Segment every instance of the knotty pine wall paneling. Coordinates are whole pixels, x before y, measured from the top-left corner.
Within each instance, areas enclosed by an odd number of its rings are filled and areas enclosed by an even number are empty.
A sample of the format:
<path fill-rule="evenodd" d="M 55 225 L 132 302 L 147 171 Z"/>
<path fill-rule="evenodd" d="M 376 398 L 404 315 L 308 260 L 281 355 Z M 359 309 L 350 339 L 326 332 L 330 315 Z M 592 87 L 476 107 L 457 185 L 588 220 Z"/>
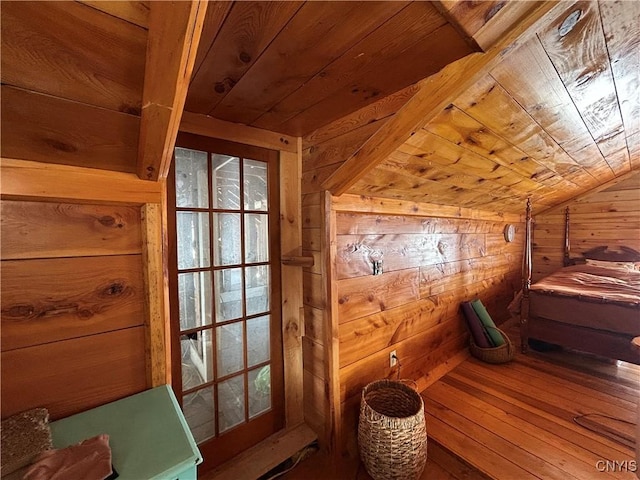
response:
<path fill-rule="evenodd" d="M 401 378 L 415 380 L 419 390 L 424 389 L 448 364 L 467 352 L 468 334 L 459 308 L 461 302 L 480 298 L 498 324 L 510 317 L 506 307 L 519 287 L 524 235 L 520 215 L 503 215 L 466 209 L 455 209 L 434 205 L 392 201 L 348 195 L 336 198 L 332 208 L 336 213 L 335 236 L 336 249 L 334 260 L 337 296 L 332 306 L 337 312 L 339 347 L 339 394 L 344 446 L 352 453 L 357 452 L 355 440 L 360 393 L 366 384 L 380 378 Z M 517 224 L 515 242 L 507 243 L 502 233 L 507 222 Z M 372 262 L 375 258 L 383 260 L 383 275 L 373 275 Z M 389 368 L 389 354 L 395 350 L 399 360 L 399 367 Z"/>
<path fill-rule="evenodd" d="M 99 205 L 17 200 L 1 200 L 1 293 L 2 298 L 1 331 L 2 417 L 35 407 L 47 407 L 53 420 L 142 391 L 148 387 L 147 359 L 145 351 L 146 331 L 145 287 L 140 207 L 128 205 Z"/>
<path fill-rule="evenodd" d="M 569 202 L 536 215 L 534 206 L 533 253 L 533 282 L 563 267 L 565 210 L 569 206 L 570 218 L 570 247 L 571 257 L 579 257 L 582 252 L 598 246 L 606 245 L 613 249 L 620 246 L 627 246 L 640 251 L 640 173 L 636 172 L 625 176 L 623 180 L 614 182 L 605 189 L 578 197 Z"/>

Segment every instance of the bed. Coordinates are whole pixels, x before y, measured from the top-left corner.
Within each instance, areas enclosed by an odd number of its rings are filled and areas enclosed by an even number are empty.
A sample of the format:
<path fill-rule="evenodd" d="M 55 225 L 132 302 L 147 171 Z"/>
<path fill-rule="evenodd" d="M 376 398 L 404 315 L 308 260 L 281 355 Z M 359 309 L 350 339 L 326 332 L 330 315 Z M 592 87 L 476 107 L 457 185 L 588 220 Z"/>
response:
<path fill-rule="evenodd" d="M 565 239 L 564 268 L 531 285 L 532 264 L 531 205 L 528 201 L 526 220 L 522 299 L 520 305 L 520 321 L 522 349 L 525 353 L 529 347 L 529 338 L 613 359 L 621 360 L 640 365 L 640 351 L 632 346 L 632 340 L 640 334 L 640 253 L 628 247 L 621 247 L 615 251 L 609 250 L 605 245 L 583 253 L 581 258 L 571 258 L 569 247 L 569 212 L 567 208 L 565 219 Z"/>

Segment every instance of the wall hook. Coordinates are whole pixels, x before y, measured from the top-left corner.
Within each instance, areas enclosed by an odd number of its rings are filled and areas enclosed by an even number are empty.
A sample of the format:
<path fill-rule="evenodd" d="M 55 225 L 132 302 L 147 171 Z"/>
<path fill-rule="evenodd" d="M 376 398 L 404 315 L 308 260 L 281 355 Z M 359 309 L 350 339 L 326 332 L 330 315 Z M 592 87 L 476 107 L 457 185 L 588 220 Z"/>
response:
<path fill-rule="evenodd" d="M 373 275 L 381 275 L 383 272 L 383 260 L 379 259 L 381 260 L 374 260 L 372 261 L 373 267 Z"/>

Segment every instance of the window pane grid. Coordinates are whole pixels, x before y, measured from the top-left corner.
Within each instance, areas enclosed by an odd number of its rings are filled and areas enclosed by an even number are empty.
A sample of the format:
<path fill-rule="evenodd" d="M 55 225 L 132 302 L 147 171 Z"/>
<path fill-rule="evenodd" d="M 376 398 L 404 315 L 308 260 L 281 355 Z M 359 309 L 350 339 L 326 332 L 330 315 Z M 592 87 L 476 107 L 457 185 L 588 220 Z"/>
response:
<path fill-rule="evenodd" d="M 183 392 L 183 396 L 186 396 L 190 394 L 204 389 L 211 386 L 215 385 L 216 381 L 212 379 L 212 381 L 207 382 L 197 386 L 198 387 L 193 387 L 189 389 L 184 389 Z"/>
<path fill-rule="evenodd" d="M 235 373 L 223 376 L 217 377 L 213 380 L 208 381 L 198 385 L 198 386 L 183 390 L 183 396 L 187 395 L 214 385 L 219 382 L 227 380 L 231 378 L 245 374 L 245 376 L 248 372 L 268 366 L 271 364 L 271 359 L 251 366 L 247 368 L 244 368 Z"/>
<path fill-rule="evenodd" d="M 271 355 L 258 363 L 251 364 L 248 350 L 250 342 L 247 322 L 265 317 L 270 319 L 272 314 L 270 302 L 271 288 L 271 253 L 268 245 L 270 210 L 268 201 L 269 195 L 268 175 L 256 176 L 250 169 L 267 172 L 270 167 L 267 162 L 227 156 L 222 165 L 217 165 L 222 156 L 207 152 L 207 167 L 208 209 L 201 203 L 193 206 L 175 206 L 176 214 L 204 215 L 208 222 L 200 221 L 201 227 L 208 229 L 209 241 L 200 246 L 198 250 L 208 250 L 208 258 L 199 259 L 203 252 L 192 260 L 200 264 L 177 269 L 179 274 L 211 274 L 210 293 L 216 304 L 210 313 L 212 323 L 180 330 L 181 337 L 206 335 L 215 351 L 210 356 L 212 378 L 182 391 L 182 399 L 191 398 L 201 392 L 213 397 L 213 430 L 197 440 L 199 443 L 212 435 L 216 437 L 271 410 L 270 383 Z M 220 214 L 238 214 L 240 262 L 225 263 L 217 258 L 219 248 L 226 248 L 217 235 L 221 227 L 215 222 Z M 223 275 L 236 269 L 240 282 L 240 314 L 238 318 L 220 319 L 218 294 L 223 290 Z M 233 329 L 236 324 L 242 331 L 240 345 L 242 356 L 242 364 L 231 367 L 231 371 L 219 372 L 223 359 L 218 357 L 218 342 L 222 340 L 223 329 Z M 237 162 L 238 186 L 228 185 L 219 186 L 224 177 L 215 177 L 214 168 L 219 169 L 233 161 Z M 256 298 L 252 300 L 254 306 L 249 307 L 250 298 L 247 293 L 250 288 L 259 294 L 257 312 L 255 306 Z M 237 194 L 237 204 L 224 198 L 225 193 L 233 192 L 234 187 Z M 225 404 L 237 404 L 237 409 L 230 411 L 225 410 Z M 193 238 L 195 246 L 203 238 Z M 261 297 L 266 296 L 266 306 Z M 250 248 L 252 258 L 247 257 Z M 261 396 L 259 400 L 254 399 L 255 395 Z M 253 275 L 248 278 L 249 270 Z"/>
<path fill-rule="evenodd" d="M 219 374 L 218 370 L 214 370 L 208 375 L 213 379 L 209 381 L 204 381 L 196 386 L 183 390 L 186 392 L 191 392 L 205 387 L 216 381 L 223 380 L 255 368 L 266 365 L 271 362 L 269 353 L 266 359 L 260 362 L 255 362 L 251 363 L 248 358 L 248 346 L 253 342 L 248 339 L 247 321 L 265 318 L 266 319 L 270 318 L 270 312 L 266 312 L 255 316 L 228 322 L 224 324 L 218 324 L 214 327 L 210 325 L 187 330 L 181 332 L 181 338 L 193 337 L 194 340 L 201 337 L 193 335 L 200 333 L 204 335 L 208 344 L 213 344 L 213 339 L 217 334 L 216 329 L 227 326 L 238 325 L 238 330 L 242 332 L 243 342 L 243 366 L 228 374 Z"/>
<path fill-rule="evenodd" d="M 271 385 L 271 370 L 270 365 L 266 365 L 250 370 L 247 375 L 249 392 L 247 396 L 250 402 L 248 415 L 250 420 L 271 410 L 272 406 Z"/>
<path fill-rule="evenodd" d="M 217 420 L 215 416 L 216 406 L 215 394 L 213 384 L 207 387 L 183 394 L 183 408 L 185 412 L 185 417 L 190 428 L 197 443 L 200 443 L 216 436 Z"/>
<path fill-rule="evenodd" d="M 220 381 L 216 384 L 218 396 L 217 411 L 218 418 L 217 425 L 219 428 L 218 434 L 224 433 L 236 427 L 246 423 L 246 382 L 245 380 L 246 374 L 242 374 L 229 377 L 228 379 Z M 232 408 L 225 408 L 225 406 L 230 407 Z"/>
<path fill-rule="evenodd" d="M 249 316 L 244 317 L 237 319 L 231 320 L 224 322 L 220 322 L 215 325 L 216 327 L 221 326 L 227 325 L 233 323 L 238 323 L 241 321 L 245 321 L 261 317 L 267 315 L 268 315 L 272 312 L 269 311 L 265 311 L 267 312 L 263 312 Z M 205 328 L 209 328 L 212 326 L 208 325 L 210 326 L 203 327 Z"/>
<path fill-rule="evenodd" d="M 223 322 L 219 322 L 215 324 L 215 327 L 223 326 L 243 321 L 247 321 L 266 316 L 272 313 L 269 309 L 267 311 L 247 316 L 243 318 L 230 320 Z M 205 330 L 211 329 L 214 327 L 211 325 L 202 326 L 183 330 L 179 331 L 182 335 L 186 335 L 199 332 Z"/>
<path fill-rule="evenodd" d="M 176 271 L 180 274 L 189 273 L 200 273 L 209 272 L 215 269 L 211 267 L 201 268 L 203 267 L 198 267 L 196 268 L 191 268 L 179 269 Z"/>

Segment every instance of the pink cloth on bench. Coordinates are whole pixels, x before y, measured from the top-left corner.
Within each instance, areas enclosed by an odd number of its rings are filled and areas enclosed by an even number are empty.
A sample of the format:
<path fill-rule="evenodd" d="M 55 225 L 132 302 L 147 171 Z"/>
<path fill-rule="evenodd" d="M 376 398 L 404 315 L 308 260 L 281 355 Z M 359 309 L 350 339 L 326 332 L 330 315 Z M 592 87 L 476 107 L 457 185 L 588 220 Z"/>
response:
<path fill-rule="evenodd" d="M 112 474 L 111 455 L 111 450 L 109 446 L 109 435 L 102 434 L 66 448 L 49 450 L 41 454 L 29 468 L 24 476 L 24 480 L 103 480 Z"/>

